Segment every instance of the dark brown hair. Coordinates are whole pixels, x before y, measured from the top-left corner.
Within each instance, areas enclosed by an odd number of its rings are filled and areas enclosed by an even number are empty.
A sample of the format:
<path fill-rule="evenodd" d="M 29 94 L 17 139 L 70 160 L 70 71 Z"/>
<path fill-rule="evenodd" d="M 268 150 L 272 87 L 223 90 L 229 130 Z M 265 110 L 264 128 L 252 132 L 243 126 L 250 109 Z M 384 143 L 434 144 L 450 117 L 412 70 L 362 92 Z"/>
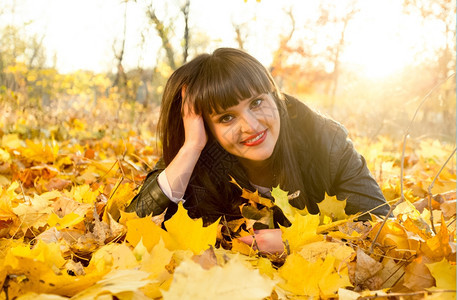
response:
<path fill-rule="evenodd" d="M 158 130 L 163 149 L 163 158 L 166 165 L 170 163 L 184 143 L 184 129 L 182 120 L 181 107 L 183 101 L 191 101 L 196 113 L 207 114 L 214 112 L 219 112 L 237 104 L 240 100 L 268 92 L 274 99 L 279 111 L 281 127 L 279 137 L 272 155 L 272 163 L 273 173 L 277 175 L 275 184 L 279 184 L 282 189 L 287 190 L 291 193 L 300 190 L 300 197 L 294 200 L 294 205 L 302 209 L 307 201 L 295 144 L 293 141 L 292 130 L 284 96 L 280 92 L 273 78 L 266 68 L 255 58 L 243 51 L 231 48 L 219 48 L 211 54 L 203 54 L 198 56 L 191 61 L 177 69 L 169 79 L 164 90 L 161 112 L 158 125 Z M 182 100 L 181 91 L 184 86 L 186 87 L 186 99 Z M 210 130 L 206 133 L 211 136 Z M 226 185 L 230 185 L 228 179 Z"/>

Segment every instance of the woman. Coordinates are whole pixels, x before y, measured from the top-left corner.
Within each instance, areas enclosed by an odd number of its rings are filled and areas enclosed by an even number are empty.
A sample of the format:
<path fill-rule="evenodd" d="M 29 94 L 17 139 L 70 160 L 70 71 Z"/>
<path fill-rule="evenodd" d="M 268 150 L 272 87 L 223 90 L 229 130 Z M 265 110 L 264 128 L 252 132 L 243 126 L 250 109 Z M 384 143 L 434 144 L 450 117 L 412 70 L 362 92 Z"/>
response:
<path fill-rule="evenodd" d="M 267 198 L 271 188 L 278 185 L 284 190 L 291 192 L 299 191 L 299 196 L 289 202 L 299 209 L 307 208 L 309 212 L 315 214 L 319 212 L 317 203 L 324 199 L 325 192 L 342 200 L 347 199 L 346 213 L 352 214 L 373 209 L 375 214 L 386 215 L 388 207 L 378 185 L 370 174 L 363 157 L 356 152 L 343 127 L 335 121 L 321 116 L 293 97 L 281 93 L 271 75 L 259 61 L 243 51 L 229 48 L 219 48 L 212 54 L 202 54 L 175 71 L 168 80 L 164 91 L 158 129 L 163 148 L 163 157 L 147 177 L 139 193 L 128 207 L 128 211 L 136 211 L 139 216 L 161 214 L 167 207 L 166 218 L 170 217 L 177 209 L 177 204 L 180 200 L 192 218 L 202 217 L 206 223 L 213 222 L 222 216 L 229 220 L 241 217 L 239 206 L 244 202 L 240 189 L 230 182 L 230 175 L 243 187 L 250 190 L 258 190 Z M 282 249 L 280 230 L 261 230 L 256 236 L 257 244 L 262 251 L 276 252 Z M 274 215 L 276 224 L 291 225 L 277 207 Z"/>

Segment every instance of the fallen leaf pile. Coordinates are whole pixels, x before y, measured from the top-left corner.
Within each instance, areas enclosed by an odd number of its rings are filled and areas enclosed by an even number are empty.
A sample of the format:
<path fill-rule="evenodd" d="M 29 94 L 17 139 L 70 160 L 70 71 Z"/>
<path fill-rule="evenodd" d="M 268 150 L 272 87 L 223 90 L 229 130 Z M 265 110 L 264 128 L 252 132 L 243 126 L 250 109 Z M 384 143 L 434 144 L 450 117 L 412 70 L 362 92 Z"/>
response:
<path fill-rule="evenodd" d="M 0 299 L 86 299 L 291 299 L 328 298 L 352 299 L 394 296 L 434 299 L 456 299 L 456 230 L 455 161 L 445 168 L 436 181 L 430 197 L 427 190 L 450 151 L 436 141 L 422 142 L 414 149 L 408 149 L 405 183 L 405 201 L 398 205 L 387 222 L 373 215 L 370 221 L 355 221 L 361 215 L 349 216 L 344 213 L 345 201 L 328 196 L 319 204 L 321 215 L 312 215 L 289 206 L 290 193 L 277 187 L 272 190 L 275 202 L 243 189 L 243 195 L 249 202 L 241 208 L 243 219 L 227 222 L 223 219 L 205 227 L 201 219 L 190 219 L 182 205 L 172 218 L 164 222 L 163 216 L 139 218 L 136 214 L 124 211 L 138 189 L 148 170 L 157 160 L 152 141 L 131 132 L 121 137 L 77 138 L 59 140 L 40 137 L 29 139 L 16 132 L 0 132 Z M 388 201 L 393 205 L 400 197 L 399 160 L 398 149 L 388 150 L 383 145 L 393 144 L 381 139 L 378 144 L 360 140 L 356 141 L 367 160 Z M 293 224 L 289 227 L 281 227 L 286 252 L 278 254 L 260 253 L 235 238 L 253 234 L 255 228 L 272 228 L 272 209 L 276 204 Z M 74 118 L 72 127 L 85 130 L 84 122 Z"/>

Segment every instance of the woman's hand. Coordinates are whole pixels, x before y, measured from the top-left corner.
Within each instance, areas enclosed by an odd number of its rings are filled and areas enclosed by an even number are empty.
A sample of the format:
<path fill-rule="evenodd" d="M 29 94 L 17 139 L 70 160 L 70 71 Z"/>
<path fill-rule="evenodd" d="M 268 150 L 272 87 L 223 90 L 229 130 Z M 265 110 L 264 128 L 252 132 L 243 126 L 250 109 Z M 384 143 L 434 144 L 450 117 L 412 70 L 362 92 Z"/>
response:
<path fill-rule="evenodd" d="M 193 105 L 188 102 L 183 100 L 182 108 L 183 114 L 183 119 L 185 134 L 185 139 L 184 146 L 199 150 L 203 150 L 207 142 L 208 138 L 206 132 L 202 115 L 196 114 L 194 110 Z M 185 87 L 182 90 L 182 99 L 185 99 Z"/>
<path fill-rule="evenodd" d="M 285 251 L 284 246 L 282 239 L 282 233 L 280 229 L 263 229 L 254 231 L 254 236 L 246 236 L 237 239 L 251 246 L 252 244 L 253 249 L 258 250 L 263 253 L 267 253 L 274 254 L 282 253 Z M 253 241 L 255 237 L 255 242 Z"/>

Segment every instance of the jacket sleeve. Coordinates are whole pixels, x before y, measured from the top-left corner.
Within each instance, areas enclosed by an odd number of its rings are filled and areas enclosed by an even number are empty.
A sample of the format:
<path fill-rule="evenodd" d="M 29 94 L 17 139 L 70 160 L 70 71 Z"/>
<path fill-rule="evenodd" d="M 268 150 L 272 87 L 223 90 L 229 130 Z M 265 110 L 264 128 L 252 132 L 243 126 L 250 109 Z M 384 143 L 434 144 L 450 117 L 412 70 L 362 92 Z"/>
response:
<path fill-rule="evenodd" d="M 157 180 L 160 173 L 164 170 L 165 166 L 162 160 L 159 160 L 154 168 L 148 175 L 143 183 L 139 193 L 134 197 L 132 201 L 126 209 L 127 212 L 136 212 L 139 217 L 144 217 L 150 215 L 157 215 L 162 213 L 170 206 L 176 206 L 163 192 L 160 187 Z"/>
<path fill-rule="evenodd" d="M 373 209 L 372 213 L 381 216 L 386 216 L 390 208 L 383 195 L 380 188 L 368 169 L 366 162 L 363 156 L 356 151 L 351 140 L 347 137 L 347 133 L 343 128 L 339 128 L 335 134 L 330 153 L 330 174 L 333 184 L 333 190 L 339 200 L 347 199 L 346 209 L 346 213 L 350 214 L 354 214 L 358 212 L 364 212 Z M 368 219 L 367 215 L 364 217 L 360 219 Z"/>

